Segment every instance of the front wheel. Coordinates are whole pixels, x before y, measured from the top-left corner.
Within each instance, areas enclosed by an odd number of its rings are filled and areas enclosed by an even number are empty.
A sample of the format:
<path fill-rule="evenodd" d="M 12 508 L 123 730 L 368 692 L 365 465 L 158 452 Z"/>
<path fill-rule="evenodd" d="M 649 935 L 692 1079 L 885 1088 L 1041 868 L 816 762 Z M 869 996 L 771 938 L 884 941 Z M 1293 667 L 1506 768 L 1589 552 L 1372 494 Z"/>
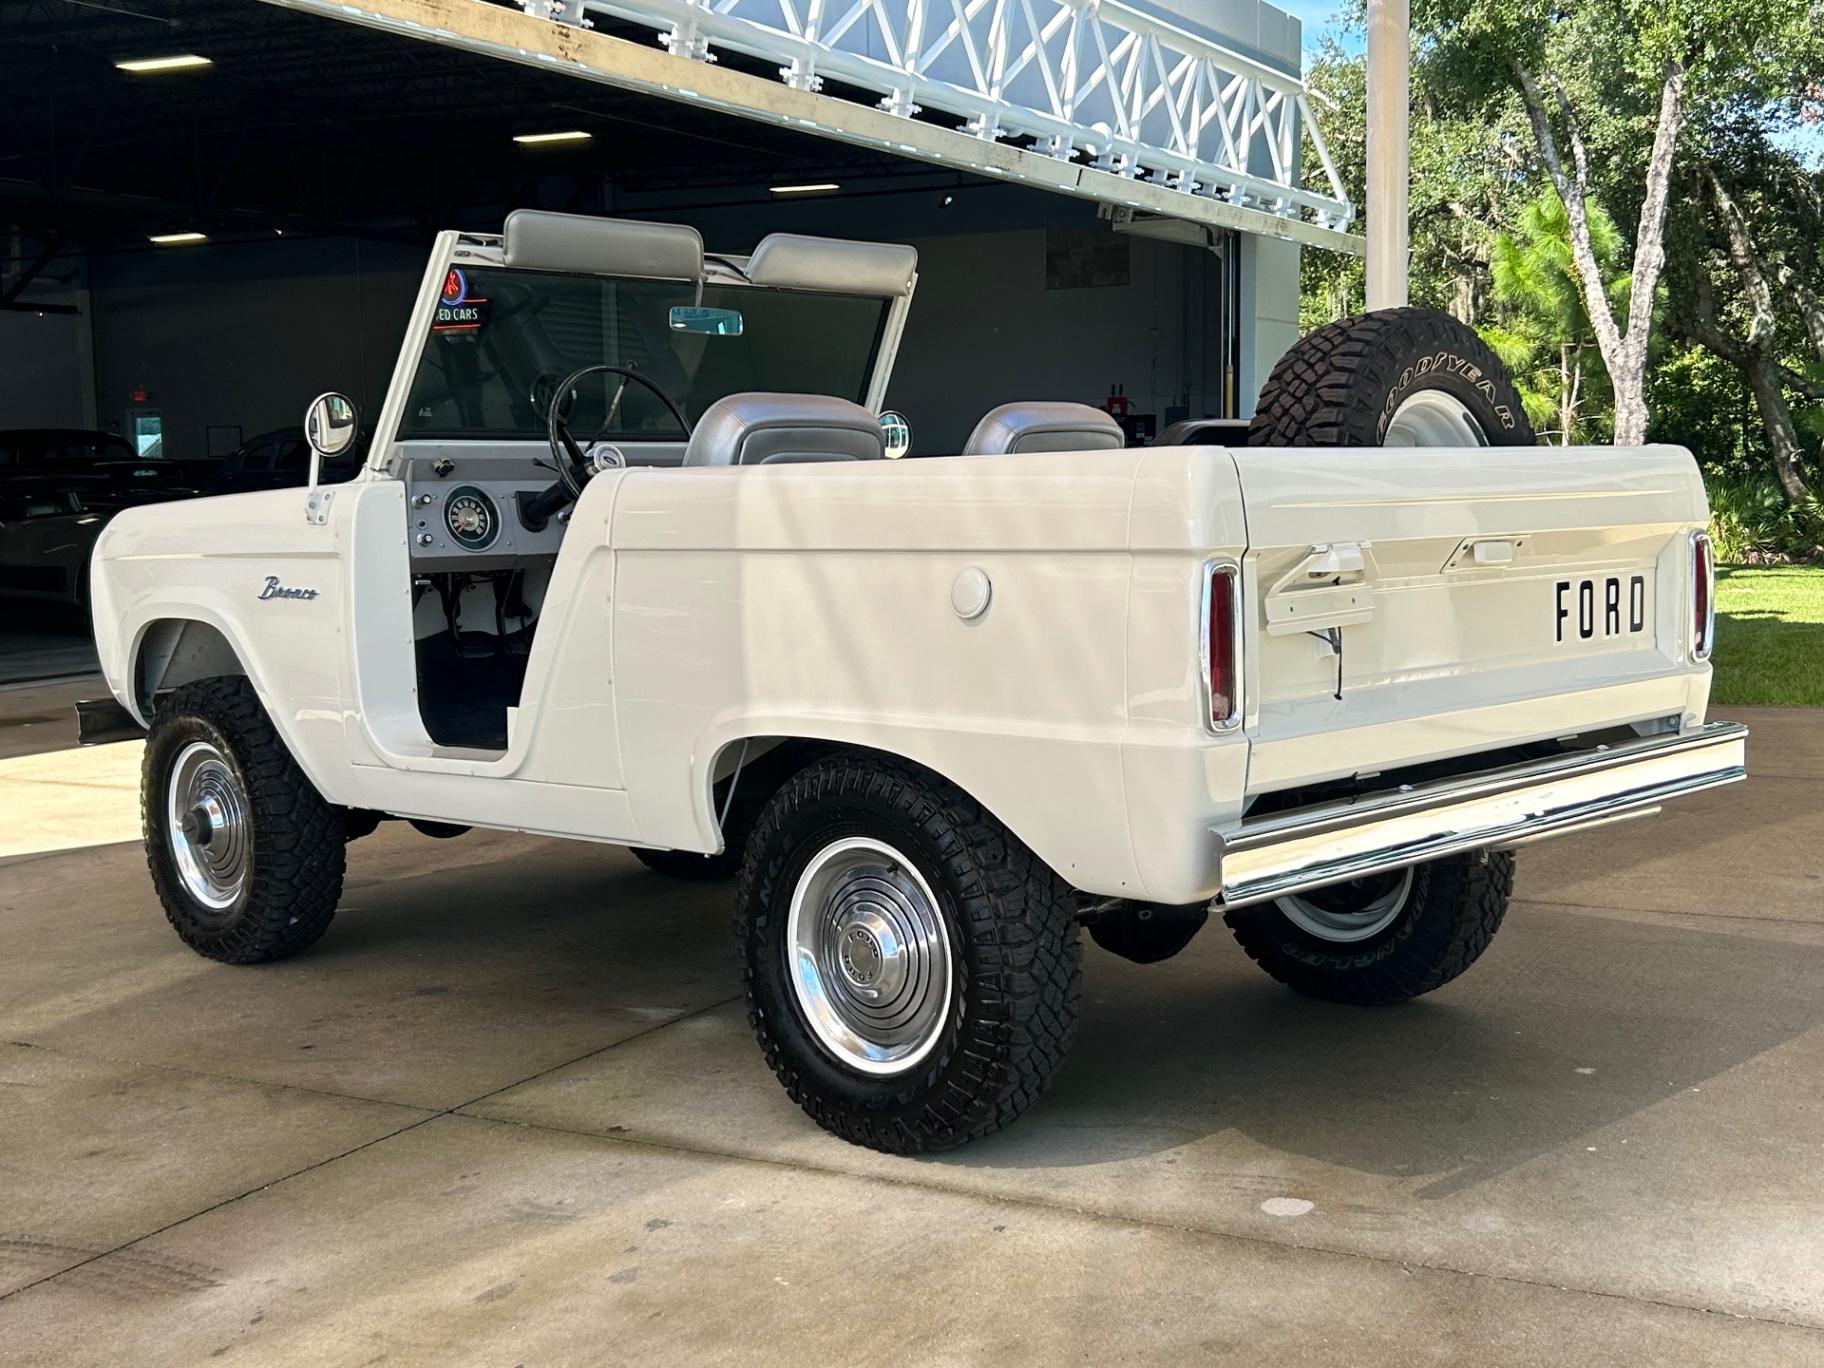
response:
<path fill-rule="evenodd" d="M 836 753 L 799 772 L 770 800 L 749 842 L 736 895 L 750 1021 L 769 1064 L 794 1100 L 822 1127 L 855 1144 L 900 1154 L 946 1150 L 1005 1126 L 1038 1100 L 1058 1068 L 1074 1035 L 1082 964 L 1072 890 L 1009 832 L 956 787 L 906 762 L 866 754 Z"/>
<path fill-rule="evenodd" d="M 250 683 L 243 677 L 221 677 L 185 684 L 160 701 L 148 736 L 142 768 L 142 806 L 145 844 L 152 880 L 169 921 L 186 944 L 205 957 L 236 965 L 286 958 L 309 946 L 326 931 L 339 901 L 345 866 L 344 810 L 326 802 L 305 777 L 275 731 Z"/>
<path fill-rule="evenodd" d="M 1488 946 L 1503 918 L 1512 889 L 1514 860 L 1509 852 L 1475 852 L 1317 889 L 1228 912 L 1225 917 L 1243 950 L 1274 978 L 1306 996 L 1347 1004 L 1382 1005 L 1405 1001 L 1438 988 L 1464 972 Z"/>

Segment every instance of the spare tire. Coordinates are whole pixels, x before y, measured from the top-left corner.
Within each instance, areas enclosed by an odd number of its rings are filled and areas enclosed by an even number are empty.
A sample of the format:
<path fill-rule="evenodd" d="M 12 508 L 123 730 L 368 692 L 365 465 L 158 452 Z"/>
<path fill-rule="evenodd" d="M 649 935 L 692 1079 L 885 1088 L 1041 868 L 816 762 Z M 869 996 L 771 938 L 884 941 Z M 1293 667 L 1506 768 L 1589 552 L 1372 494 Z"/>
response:
<path fill-rule="evenodd" d="M 1441 310 L 1407 307 L 1362 314 L 1321 327 L 1298 341 L 1279 361 L 1262 391 L 1248 437 L 1250 446 L 1412 446 L 1533 445 L 1535 439 L 1518 393 L 1503 364 L 1473 330 Z"/>

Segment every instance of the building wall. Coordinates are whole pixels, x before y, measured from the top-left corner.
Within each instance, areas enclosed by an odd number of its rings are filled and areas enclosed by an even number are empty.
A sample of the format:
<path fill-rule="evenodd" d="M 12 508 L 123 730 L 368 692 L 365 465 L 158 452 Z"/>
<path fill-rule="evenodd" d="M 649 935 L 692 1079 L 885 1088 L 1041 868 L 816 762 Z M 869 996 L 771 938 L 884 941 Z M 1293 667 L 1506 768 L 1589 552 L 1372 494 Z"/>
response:
<path fill-rule="evenodd" d="M 93 274 L 99 420 L 124 432 L 137 390 L 162 418 L 167 455 L 192 458 L 209 454 L 209 428 L 239 428 L 243 439 L 276 428 L 298 426 L 312 396 L 337 389 L 354 398 L 366 422 L 375 415 L 390 378 L 426 253 L 342 239 L 290 243 L 229 245 L 98 262 Z M 225 435 L 216 433 L 216 455 Z"/>
<path fill-rule="evenodd" d="M 1101 407 L 1115 386 L 1121 386 L 1134 412 L 1153 413 L 1163 427 L 1168 405 L 1185 405 L 1194 416 L 1222 413 L 1222 378 L 1219 345 L 1221 263 L 1207 250 L 1123 235 L 1128 257 L 1128 284 L 1048 289 L 1046 230 L 918 238 L 919 285 L 887 400 L 910 419 L 917 454 L 957 452 L 980 417 L 996 405 L 1017 400 L 1072 400 Z"/>
<path fill-rule="evenodd" d="M 1243 346 L 1239 384 L 1240 416 L 1252 416 L 1259 391 L 1271 374 L 1272 367 L 1299 337 L 1300 248 L 1294 243 L 1244 234 L 1241 238 L 1240 286 Z"/>
<path fill-rule="evenodd" d="M 86 387 L 82 362 L 82 334 L 89 324 L 85 316 L 0 312 L 0 428 L 52 426 L 84 427 Z"/>
<path fill-rule="evenodd" d="M 369 422 L 384 396 L 422 269 L 423 250 L 342 239 L 223 245 L 97 259 L 83 317 L 0 314 L 0 425 L 97 424 L 124 432 L 136 406 L 159 411 L 170 456 L 197 457 L 226 450 L 227 439 L 297 425 L 309 399 L 328 388 L 350 393 Z M 1175 404 L 1197 417 L 1223 413 L 1222 268 L 1208 250 L 1126 235 L 1127 284 L 1047 288 L 1048 232 L 1108 233 L 1093 220 L 1072 214 L 1063 229 L 1029 225 L 1015 230 L 911 236 L 920 253 L 920 284 L 887 402 L 909 415 L 918 453 L 959 451 L 976 421 L 993 406 L 1016 399 L 1068 399 L 1100 406 L 1121 385 L 1135 412 L 1153 413 L 1162 427 Z M 1241 353 L 1236 395 L 1245 414 L 1272 363 L 1297 335 L 1298 250 L 1286 244 L 1244 237 L 1241 241 Z M 85 384 L 82 344 L 92 336 L 94 383 Z"/>

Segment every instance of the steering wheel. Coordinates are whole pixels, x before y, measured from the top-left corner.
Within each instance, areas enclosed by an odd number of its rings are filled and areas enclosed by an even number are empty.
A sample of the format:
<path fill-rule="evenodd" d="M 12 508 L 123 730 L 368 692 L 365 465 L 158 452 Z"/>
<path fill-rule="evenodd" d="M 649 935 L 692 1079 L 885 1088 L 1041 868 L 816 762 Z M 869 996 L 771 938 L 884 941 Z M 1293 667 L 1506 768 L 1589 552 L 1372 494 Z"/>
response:
<path fill-rule="evenodd" d="M 642 385 L 662 402 L 688 439 L 692 430 L 691 425 L 678 405 L 656 382 L 630 367 L 600 364 L 584 367 L 571 374 L 556 387 L 548 411 L 547 435 L 560 479 L 572 499 L 580 498 L 583 487 L 593 475 L 585 452 L 570 433 L 565 417 L 565 409 L 576 384 L 585 377 L 597 373 L 613 374 L 623 378 L 607 411 L 612 416 L 629 380 Z M 606 418 L 597 435 L 608 426 Z"/>

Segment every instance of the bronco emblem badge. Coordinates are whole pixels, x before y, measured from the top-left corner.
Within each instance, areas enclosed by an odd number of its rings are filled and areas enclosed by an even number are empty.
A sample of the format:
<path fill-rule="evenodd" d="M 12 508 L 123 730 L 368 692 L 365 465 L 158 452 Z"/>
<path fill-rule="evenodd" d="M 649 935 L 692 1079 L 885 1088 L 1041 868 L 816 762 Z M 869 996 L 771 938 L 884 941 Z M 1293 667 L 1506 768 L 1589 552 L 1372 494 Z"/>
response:
<path fill-rule="evenodd" d="M 257 597 L 261 600 L 278 599 L 294 599 L 309 600 L 318 597 L 318 590 L 314 588 L 296 588 L 283 586 L 277 576 L 268 576 L 265 580 L 264 587 Z"/>

